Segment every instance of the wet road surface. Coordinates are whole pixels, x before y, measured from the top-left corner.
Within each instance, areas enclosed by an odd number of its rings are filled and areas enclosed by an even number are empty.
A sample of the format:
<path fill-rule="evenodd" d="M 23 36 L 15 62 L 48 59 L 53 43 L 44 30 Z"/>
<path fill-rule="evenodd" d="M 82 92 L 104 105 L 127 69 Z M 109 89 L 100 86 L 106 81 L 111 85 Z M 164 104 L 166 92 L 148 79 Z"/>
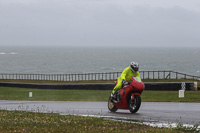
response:
<path fill-rule="evenodd" d="M 115 113 L 109 112 L 108 108 L 107 107 L 107 102 L 96 102 L 74 101 L 18 101 L 4 100 L 0 100 L 0 109 L 13 110 L 22 110 L 36 112 L 54 113 L 67 114 L 83 115 L 90 116 L 97 116 L 106 118 L 117 119 L 132 121 L 153 122 L 160 122 L 177 123 L 190 124 L 194 125 L 196 124 L 200 124 L 200 103 L 179 103 L 157 102 L 142 102 L 141 106 L 138 112 L 134 114 L 132 114 L 127 110 L 119 110 Z"/>

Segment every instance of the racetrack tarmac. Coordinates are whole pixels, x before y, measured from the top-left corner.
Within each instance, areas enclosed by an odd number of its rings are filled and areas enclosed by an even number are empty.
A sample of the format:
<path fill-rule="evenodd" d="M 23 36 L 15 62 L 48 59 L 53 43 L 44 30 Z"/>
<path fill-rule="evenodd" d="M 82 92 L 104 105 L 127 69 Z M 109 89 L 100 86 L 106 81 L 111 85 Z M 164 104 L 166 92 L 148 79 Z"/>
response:
<path fill-rule="evenodd" d="M 141 106 L 138 112 L 134 114 L 132 114 L 127 110 L 119 110 L 115 113 L 109 112 L 108 108 L 107 107 L 107 102 L 96 102 L 74 101 L 20 101 L 4 100 L 0 100 L 0 109 L 7 110 L 21 110 L 35 112 L 54 113 L 58 113 L 66 115 L 66 114 L 79 115 L 92 116 L 96 116 L 106 118 L 121 120 L 135 121 L 148 122 L 162 122 L 173 123 L 192 124 L 190 125 L 200 124 L 200 103 L 185 103 L 151 102 L 142 102 Z"/>

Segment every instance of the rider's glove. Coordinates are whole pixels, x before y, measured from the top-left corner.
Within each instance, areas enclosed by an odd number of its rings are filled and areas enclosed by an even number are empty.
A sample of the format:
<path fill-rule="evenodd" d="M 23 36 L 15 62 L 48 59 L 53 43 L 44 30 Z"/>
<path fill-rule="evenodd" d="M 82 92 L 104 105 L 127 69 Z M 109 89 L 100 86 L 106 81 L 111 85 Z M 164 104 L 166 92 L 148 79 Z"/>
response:
<path fill-rule="evenodd" d="M 123 86 L 124 85 L 128 85 L 128 83 L 124 78 L 122 81 Z"/>

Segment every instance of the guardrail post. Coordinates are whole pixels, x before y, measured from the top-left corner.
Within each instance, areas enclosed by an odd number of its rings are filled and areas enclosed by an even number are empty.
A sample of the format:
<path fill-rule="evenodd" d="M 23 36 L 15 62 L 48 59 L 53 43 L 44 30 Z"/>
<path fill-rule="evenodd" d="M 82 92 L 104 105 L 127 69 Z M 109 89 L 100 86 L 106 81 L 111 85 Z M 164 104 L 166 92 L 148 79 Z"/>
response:
<path fill-rule="evenodd" d="M 145 78 L 144 75 L 144 70 L 143 73 L 143 80 Z"/>
<path fill-rule="evenodd" d="M 154 78 L 154 70 L 153 72 L 153 80 Z"/>
<path fill-rule="evenodd" d="M 163 79 L 165 79 L 165 70 L 163 73 Z"/>

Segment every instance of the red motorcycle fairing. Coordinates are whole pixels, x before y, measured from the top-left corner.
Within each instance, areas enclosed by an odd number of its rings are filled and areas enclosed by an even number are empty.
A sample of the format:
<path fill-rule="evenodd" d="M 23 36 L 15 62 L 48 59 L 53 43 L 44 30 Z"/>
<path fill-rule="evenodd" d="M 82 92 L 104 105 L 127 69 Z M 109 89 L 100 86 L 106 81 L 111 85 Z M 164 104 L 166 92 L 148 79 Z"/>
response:
<path fill-rule="evenodd" d="M 120 90 L 121 100 L 118 102 L 113 104 L 119 109 L 129 109 L 128 100 L 132 95 L 132 100 L 134 100 L 134 95 L 141 95 L 141 94 L 143 91 L 145 87 L 143 83 L 144 82 L 139 82 L 132 78 L 132 82 L 129 84 L 131 85 L 125 86 Z M 116 80 L 115 83 L 116 84 L 117 84 Z"/>

